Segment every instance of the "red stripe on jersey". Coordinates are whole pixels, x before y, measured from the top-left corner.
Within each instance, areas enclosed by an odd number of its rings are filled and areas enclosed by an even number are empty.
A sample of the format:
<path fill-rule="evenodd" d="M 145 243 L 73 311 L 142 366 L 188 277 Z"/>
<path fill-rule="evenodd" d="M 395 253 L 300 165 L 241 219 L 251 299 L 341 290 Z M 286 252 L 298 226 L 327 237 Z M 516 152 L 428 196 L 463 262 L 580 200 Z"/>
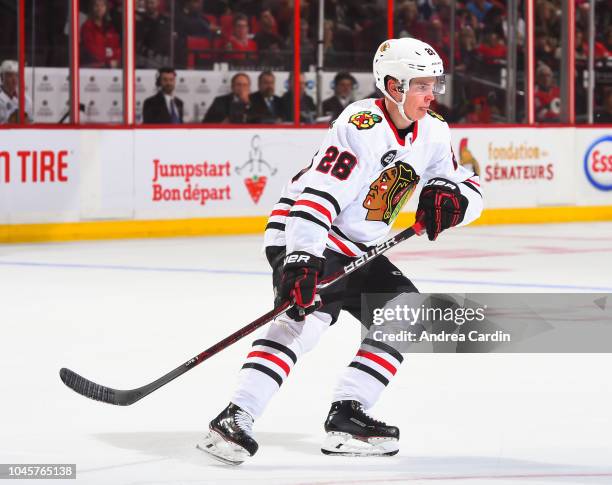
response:
<path fill-rule="evenodd" d="M 312 201 L 308 200 L 298 200 L 294 205 L 294 207 L 300 205 L 302 205 L 307 206 L 316 210 L 322 214 L 329 220 L 330 224 L 332 223 L 332 218 L 330 212 L 323 206 L 322 205 Z"/>
<path fill-rule="evenodd" d="M 247 355 L 247 359 L 253 357 L 257 357 L 266 359 L 276 364 L 283 369 L 286 375 L 289 376 L 290 369 L 286 362 L 285 362 L 276 356 L 267 352 L 259 351 L 252 351 Z"/>
<path fill-rule="evenodd" d="M 377 355 L 363 350 L 359 350 L 356 355 L 366 358 L 375 362 L 386 369 L 394 376 L 398 370 L 391 364 L 388 361 Z"/>
<path fill-rule="evenodd" d="M 413 145 L 416 140 L 418 133 L 418 120 L 417 120 L 415 121 L 414 122 L 414 127 L 412 133 L 412 138 L 411 142 Z"/>
<path fill-rule="evenodd" d="M 471 179 L 466 180 L 471 183 L 472 183 L 477 186 L 480 187 L 480 184 L 479 183 L 475 181 L 470 178 Z"/>
<path fill-rule="evenodd" d="M 387 110 L 383 99 L 376 99 L 375 103 L 381 110 L 387 122 L 394 134 L 397 142 L 402 146 L 405 146 L 405 139 L 399 136 L 397 129 L 390 116 Z"/>
<path fill-rule="evenodd" d="M 289 210 L 273 210 L 270 216 L 270 217 L 275 216 L 287 216 L 289 212 Z"/>
<path fill-rule="evenodd" d="M 328 238 L 333 242 L 334 242 L 339 249 L 347 256 L 356 257 L 356 255 L 341 241 L 332 235 L 328 233 Z"/>

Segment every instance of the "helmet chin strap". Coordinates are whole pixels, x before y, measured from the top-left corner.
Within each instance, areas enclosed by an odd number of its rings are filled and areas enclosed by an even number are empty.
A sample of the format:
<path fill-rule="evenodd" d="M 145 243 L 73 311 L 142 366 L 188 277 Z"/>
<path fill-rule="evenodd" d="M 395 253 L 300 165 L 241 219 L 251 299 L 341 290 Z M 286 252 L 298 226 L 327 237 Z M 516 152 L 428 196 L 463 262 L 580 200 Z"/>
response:
<path fill-rule="evenodd" d="M 406 121 L 410 123 L 414 122 L 416 120 L 414 120 L 407 115 L 404 110 L 404 105 L 406 98 L 406 92 L 402 90 L 402 98 L 399 102 L 394 100 L 395 103 L 402 118 Z"/>
<path fill-rule="evenodd" d="M 402 90 L 402 96 L 401 101 L 396 101 L 385 89 L 383 91 L 387 98 L 391 100 L 397 107 L 400 115 L 406 122 L 411 123 L 415 122 L 415 120 L 411 118 L 405 113 L 404 109 L 404 105 L 406 98 L 406 92 Z"/>

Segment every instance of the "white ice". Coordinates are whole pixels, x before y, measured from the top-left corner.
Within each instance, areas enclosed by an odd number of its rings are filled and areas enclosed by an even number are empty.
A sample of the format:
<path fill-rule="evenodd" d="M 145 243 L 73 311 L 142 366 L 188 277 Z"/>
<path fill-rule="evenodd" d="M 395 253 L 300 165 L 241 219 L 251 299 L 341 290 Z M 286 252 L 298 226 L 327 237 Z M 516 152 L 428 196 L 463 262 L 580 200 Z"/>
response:
<path fill-rule="evenodd" d="M 329 330 L 318 347 L 300 361 L 255 428 L 261 451 L 249 462 L 236 468 L 210 462 L 195 446 L 211 419 L 225 406 L 252 338 L 248 337 L 130 407 L 117 407 L 89 400 L 64 387 L 57 372 L 64 366 L 105 385 L 132 389 L 155 379 L 270 309 L 272 294 L 268 267 L 260 252 L 259 236 L 10 245 L 0 246 L 1 335 L 0 340 L 0 463 L 77 463 L 78 484 L 338 484 L 343 483 L 566 484 L 612 483 L 612 354 L 537 354 L 407 355 L 404 365 L 372 413 L 401 429 L 400 453 L 396 457 L 363 459 L 323 456 L 319 449 L 334 382 L 358 348 L 359 325 L 346 314 Z M 612 292 L 612 223 L 471 227 L 448 231 L 436 242 L 413 238 L 391 252 L 391 258 L 424 291 L 469 292 Z"/>

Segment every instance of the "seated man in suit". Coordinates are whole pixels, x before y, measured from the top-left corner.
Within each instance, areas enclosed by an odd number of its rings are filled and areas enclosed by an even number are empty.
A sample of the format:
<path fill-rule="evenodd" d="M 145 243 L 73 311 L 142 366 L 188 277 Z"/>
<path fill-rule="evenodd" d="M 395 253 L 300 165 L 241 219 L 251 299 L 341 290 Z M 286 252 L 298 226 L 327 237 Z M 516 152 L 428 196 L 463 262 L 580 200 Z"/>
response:
<path fill-rule="evenodd" d="M 282 105 L 281 98 L 275 95 L 275 77 L 273 73 L 269 71 L 262 71 L 258 78 L 258 91 L 254 93 L 250 96 L 251 106 L 248 116 L 248 123 L 277 123 L 282 121 Z"/>
<path fill-rule="evenodd" d="M 241 72 L 234 75 L 231 80 L 231 92 L 226 95 L 216 97 L 207 112 L 203 120 L 204 123 L 246 123 L 248 114 L 251 108 L 250 93 L 250 77 L 246 74 Z"/>
<path fill-rule="evenodd" d="M 300 122 L 309 124 L 315 122 L 316 114 L 316 106 L 313 98 L 306 93 L 306 84 L 303 73 L 300 76 Z M 294 85 L 291 72 L 288 79 L 288 91 L 281 97 L 281 101 L 283 110 L 283 119 L 287 122 L 293 122 L 294 120 L 293 110 L 294 106 L 293 95 L 293 91 Z"/>
<path fill-rule="evenodd" d="M 176 71 L 170 67 L 159 68 L 157 75 L 156 84 L 158 90 L 157 94 L 146 99 L 143 106 L 143 123 L 148 124 L 183 124 L 183 101 L 173 95 L 176 84 Z"/>
<path fill-rule="evenodd" d="M 322 110 L 325 115 L 331 116 L 331 120 L 335 120 L 340 114 L 346 106 L 354 101 L 353 96 L 353 90 L 357 83 L 355 78 L 348 72 L 338 72 L 334 79 L 334 96 L 331 97 L 323 101 L 322 106 Z"/>

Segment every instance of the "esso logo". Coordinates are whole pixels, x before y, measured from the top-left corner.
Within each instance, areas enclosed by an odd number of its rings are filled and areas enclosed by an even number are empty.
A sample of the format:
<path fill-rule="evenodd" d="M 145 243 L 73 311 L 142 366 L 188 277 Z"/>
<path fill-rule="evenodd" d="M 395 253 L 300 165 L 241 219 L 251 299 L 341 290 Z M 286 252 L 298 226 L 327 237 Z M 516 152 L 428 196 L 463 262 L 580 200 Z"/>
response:
<path fill-rule="evenodd" d="M 594 141 L 587 150 L 584 159 L 584 167 L 585 173 L 590 183 L 599 190 L 608 191 L 612 190 L 612 135 L 607 135 Z"/>

